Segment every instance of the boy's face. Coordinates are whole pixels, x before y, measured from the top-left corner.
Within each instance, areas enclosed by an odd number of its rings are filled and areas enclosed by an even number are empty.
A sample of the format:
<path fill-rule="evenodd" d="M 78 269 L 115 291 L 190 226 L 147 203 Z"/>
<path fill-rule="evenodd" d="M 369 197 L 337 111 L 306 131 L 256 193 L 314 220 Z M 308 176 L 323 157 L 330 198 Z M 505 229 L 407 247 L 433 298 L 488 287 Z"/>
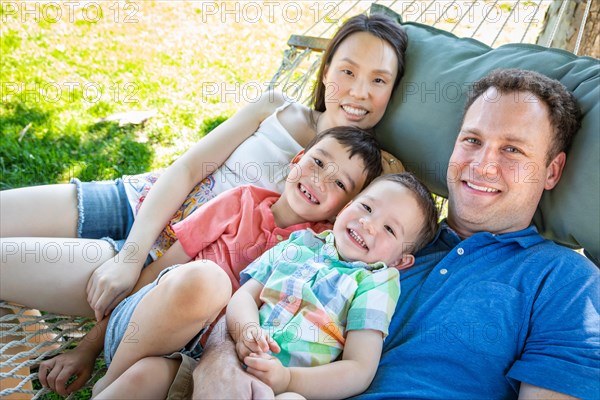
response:
<path fill-rule="evenodd" d="M 407 268 L 413 264 L 415 258 L 410 254 L 405 254 L 404 249 L 415 242 L 423 222 L 423 214 L 413 193 L 399 183 L 381 180 L 368 187 L 358 196 L 338 215 L 333 228 L 335 239 L 336 247 L 342 258 L 348 261 L 360 261 L 371 263 L 383 261 L 390 267 L 395 267 L 399 269 Z"/>
<path fill-rule="evenodd" d="M 341 209 L 355 196 L 359 193 L 366 179 L 363 160 L 355 155 L 351 160 L 349 151 L 335 139 L 331 137 L 326 137 L 303 154 L 299 162 L 293 165 L 288 176 L 282 196 L 286 199 L 290 207 L 298 216 L 307 221 L 322 221 L 334 218 Z"/>

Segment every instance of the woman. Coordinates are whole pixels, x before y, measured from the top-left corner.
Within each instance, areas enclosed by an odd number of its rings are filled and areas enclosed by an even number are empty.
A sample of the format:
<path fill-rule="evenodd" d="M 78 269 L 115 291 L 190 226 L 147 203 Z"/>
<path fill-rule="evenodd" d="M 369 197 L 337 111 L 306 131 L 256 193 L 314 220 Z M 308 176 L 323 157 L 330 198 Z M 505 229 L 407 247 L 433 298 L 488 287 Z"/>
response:
<path fill-rule="evenodd" d="M 366 129 L 372 129 L 381 119 L 391 96 L 404 72 L 404 54 L 407 44 L 407 36 L 399 25 L 381 15 L 360 15 L 349 19 L 340 27 L 323 56 L 313 96 L 313 109 L 287 100 L 281 93 L 266 93 L 256 102 L 246 106 L 200 141 L 162 173 L 155 183 L 145 175 L 111 182 L 53 185 L 30 187 L 0 192 L 2 237 L 27 237 L 19 240 L 2 240 L 2 282 L 0 287 L 3 299 L 50 311 L 86 316 L 94 314 L 99 321 L 112 310 L 133 288 L 156 239 L 181 206 L 185 208 L 178 218 L 184 217 L 202 202 L 192 196 L 185 200 L 194 187 L 212 172 L 209 199 L 229 185 L 250 183 L 281 192 L 285 168 L 295 153 L 303 147 L 319 132 L 335 126 L 351 125 Z M 242 164 L 255 161 L 262 169 L 259 175 L 245 181 L 243 175 L 228 183 L 214 177 L 227 175 L 223 169 L 214 169 L 231 161 Z M 64 257 L 38 260 L 19 256 L 32 248 L 44 248 L 51 244 L 58 247 Z M 386 154 L 384 166 L 390 172 L 398 171 L 402 166 Z M 263 152 L 265 143 L 275 150 L 264 160 L 256 159 Z M 41 237 L 79 238 L 75 239 L 49 239 Z M 164 249 L 156 248 L 153 253 L 158 254 Z M 148 194 L 136 197 L 139 192 Z"/>

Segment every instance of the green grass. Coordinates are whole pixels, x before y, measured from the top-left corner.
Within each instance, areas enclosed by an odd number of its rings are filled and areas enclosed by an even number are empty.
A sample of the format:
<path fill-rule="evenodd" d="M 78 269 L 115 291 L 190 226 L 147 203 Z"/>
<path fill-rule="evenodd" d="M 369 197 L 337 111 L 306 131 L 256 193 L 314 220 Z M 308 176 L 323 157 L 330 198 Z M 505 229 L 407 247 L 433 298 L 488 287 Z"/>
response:
<path fill-rule="evenodd" d="M 83 2 L 71 10 L 64 4 L 59 18 L 55 3 L 21 2 L 3 3 L 0 12 L 2 23 L 0 27 L 0 133 L 0 189 L 50 183 L 65 183 L 73 176 L 85 180 L 109 179 L 168 166 L 179 155 L 244 104 L 244 83 L 267 83 L 280 62 L 287 38 L 293 33 L 302 33 L 312 22 L 313 14 L 306 12 L 298 23 L 290 23 L 281 18 L 269 19 L 266 12 L 257 22 L 248 10 L 232 14 L 208 8 L 201 2 L 155 2 L 145 1 L 122 3 L 99 1 L 86 9 Z M 116 123 L 97 122 L 113 113 L 156 109 L 157 115 L 142 125 L 120 126 Z M 226 96 L 222 90 L 234 91 Z"/>
<path fill-rule="evenodd" d="M 0 190 L 39 184 L 64 183 L 74 176 L 84 181 L 116 178 L 167 166 L 195 142 L 230 116 L 245 103 L 243 85 L 251 81 L 265 87 L 280 63 L 287 39 L 293 33 L 302 33 L 312 24 L 315 14 L 305 11 L 312 3 L 305 3 L 303 17 L 295 24 L 278 17 L 271 21 L 265 13 L 259 21 L 245 20 L 244 13 L 226 14 L 205 9 L 200 2 L 159 2 L 143 1 L 123 3 L 99 1 L 90 3 L 102 9 L 103 15 L 97 18 L 93 13 L 84 14 L 82 1 L 72 10 L 63 5 L 61 18 L 56 18 L 55 3 L 2 2 L 0 10 Z M 117 123 L 98 121 L 114 113 L 155 109 L 158 114 L 143 125 L 121 126 Z M 215 88 L 234 91 L 227 96 L 212 93 Z M 77 399 L 88 399 L 91 394 L 89 390 L 78 392 Z M 57 394 L 49 394 L 45 399 L 59 399 Z"/>

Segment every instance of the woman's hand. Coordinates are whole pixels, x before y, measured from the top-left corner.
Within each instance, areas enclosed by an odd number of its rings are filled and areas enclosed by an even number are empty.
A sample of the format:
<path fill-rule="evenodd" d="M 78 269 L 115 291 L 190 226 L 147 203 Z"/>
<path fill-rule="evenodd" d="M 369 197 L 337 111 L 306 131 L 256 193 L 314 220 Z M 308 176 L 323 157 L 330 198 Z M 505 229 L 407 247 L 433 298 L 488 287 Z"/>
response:
<path fill-rule="evenodd" d="M 88 282 L 86 290 L 88 295 L 87 300 L 91 307 L 94 311 L 97 321 L 101 320 L 113 310 L 119 302 L 123 300 L 132 290 L 140 275 L 141 265 L 136 262 L 132 259 L 120 253 L 105 262 L 93 272 Z"/>
<path fill-rule="evenodd" d="M 383 173 L 381 174 L 385 174 L 398 173 L 405 172 L 405 168 L 399 159 L 388 152 L 382 150 L 382 161 Z"/>
<path fill-rule="evenodd" d="M 66 396 L 80 389 L 88 380 L 92 374 L 97 354 L 83 350 L 77 348 L 42 362 L 39 367 L 39 380 L 42 386 L 53 390 L 62 396 Z M 72 376 L 76 376 L 75 380 L 67 385 L 67 383 Z"/>

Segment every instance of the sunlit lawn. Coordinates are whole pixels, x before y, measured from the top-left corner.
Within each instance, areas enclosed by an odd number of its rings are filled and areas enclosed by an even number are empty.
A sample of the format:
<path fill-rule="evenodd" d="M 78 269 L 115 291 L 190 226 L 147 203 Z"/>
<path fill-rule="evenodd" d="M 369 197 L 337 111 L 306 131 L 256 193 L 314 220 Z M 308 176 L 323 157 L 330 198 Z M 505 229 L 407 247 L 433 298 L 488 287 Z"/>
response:
<path fill-rule="evenodd" d="M 0 189 L 36 184 L 66 182 L 73 175 L 83 180 L 106 179 L 166 166 L 187 148 L 248 100 L 252 101 L 277 69 L 290 33 L 303 33 L 315 17 L 309 12 L 294 17 L 295 7 L 285 11 L 295 18 L 281 18 L 282 9 L 268 13 L 266 9 L 251 9 L 225 2 L 100 2 L 74 2 L 59 9 L 58 2 L 3 2 L 1 7 L 0 50 L 1 91 L 0 124 Z M 156 110 L 157 114 L 143 125 L 120 126 L 114 122 L 97 122 L 113 113 Z"/>

